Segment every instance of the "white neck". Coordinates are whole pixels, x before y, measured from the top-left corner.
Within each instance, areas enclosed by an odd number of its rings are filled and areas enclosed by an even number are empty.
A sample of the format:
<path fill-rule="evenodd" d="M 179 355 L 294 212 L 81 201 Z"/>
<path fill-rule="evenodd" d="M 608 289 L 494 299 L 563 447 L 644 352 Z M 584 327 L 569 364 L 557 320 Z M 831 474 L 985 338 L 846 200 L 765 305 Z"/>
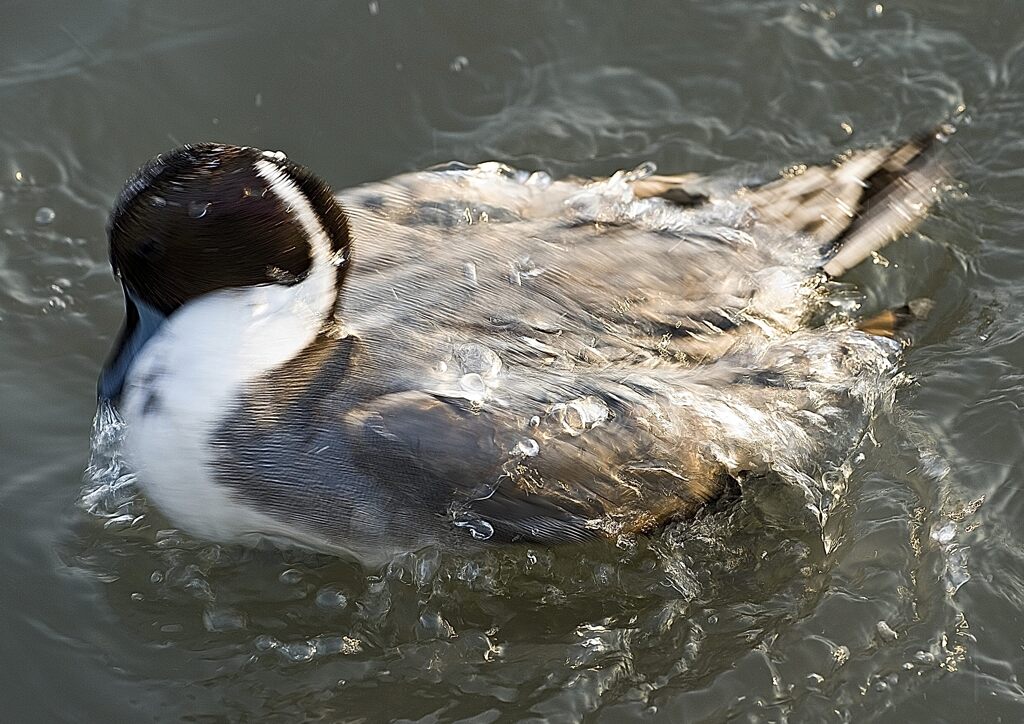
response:
<path fill-rule="evenodd" d="M 273 162 L 257 161 L 257 171 L 302 224 L 312 247 L 312 263 L 308 277 L 293 285 L 274 284 L 215 292 L 189 302 L 174 313 L 142 350 L 128 375 L 121 410 L 127 424 L 127 452 L 145 491 L 174 523 L 211 539 L 232 539 L 256 530 L 266 533 L 272 522 L 234 502 L 226 491 L 213 485 L 211 438 L 247 383 L 293 358 L 314 341 L 334 307 L 337 289 L 330 239 L 304 195 Z"/>

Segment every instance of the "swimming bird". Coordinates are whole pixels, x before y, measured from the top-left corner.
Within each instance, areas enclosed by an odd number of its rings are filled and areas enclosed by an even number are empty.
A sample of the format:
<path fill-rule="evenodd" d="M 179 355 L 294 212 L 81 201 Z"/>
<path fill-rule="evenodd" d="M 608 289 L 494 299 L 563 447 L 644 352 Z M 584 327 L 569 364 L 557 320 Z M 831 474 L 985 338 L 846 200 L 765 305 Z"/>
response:
<path fill-rule="evenodd" d="M 934 132 L 908 142 L 850 153 L 829 166 L 796 166 L 775 181 L 747 186 L 724 179 L 658 175 L 650 164 L 602 178 L 557 180 L 497 163 L 450 164 L 335 193 L 320 177 L 278 152 L 210 143 L 182 146 L 147 163 L 125 183 L 108 224 L 111 265 L 125 292 L 126 322 L 99 380 L 99 398 L 117 405 L 126 426 L 126 451 L 144 493 L 172 522 L 194 535 L 222 542 L 262 538 L 369 559 L 430 544 L 527 543 L 546 545 L 636 534 L 691 516 L 735 481 L 773 473 L 804 478 L 849 453 L 877 409 L 890 399 L 902 360 L 892 323 L 860 321 L 835 303 L 842 274 L 914 227 L 934 203 L 946 176 Z"/>

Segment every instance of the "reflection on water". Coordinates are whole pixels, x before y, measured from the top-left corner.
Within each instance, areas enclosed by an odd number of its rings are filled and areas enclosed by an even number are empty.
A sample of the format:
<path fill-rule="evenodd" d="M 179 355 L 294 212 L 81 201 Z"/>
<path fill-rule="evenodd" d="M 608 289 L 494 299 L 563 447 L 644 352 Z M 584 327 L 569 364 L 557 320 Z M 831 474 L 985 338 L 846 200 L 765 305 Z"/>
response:
<path fill-rule="evenodd" d="M 116 423 L 101 409 L 89 479 L 98 484 L 83 500 L 107 532 L 72 547 L 76 565 L 106 584 L 106 603 L 149 645 L 219 662 L 203 679 L 239 713 L 344 716 L 356 710 L 374 718 L 394 714 L 394 703 L 380 701 L 380 687 L 396 686 L 417 705 L 455 720 L 502 702 L 534 715 L 578 716 L 598 708 L 611 716 L 727 717 L 753 708 L 771 719 L 791 711 L 826 716 L 838 706 L 856 716 L 913 696 L 916 684 L 961 667 L 974 637 L 955 592 L 969 578 L 960 531 L 977 524 L 978 503 L 945 506 L 949 469 L 939 456 L 890 422 L 876 425 L 875 434 L 889 440 L 859 458 L 849 502 L 830 523 L 835 545 L 829 548 L 799 494 L 779 483 L 750 486 L 740 498 L 723 501 L 690 524 L 681 524 L 652 537 L 566 549 L 507 548 L 471 556 L 433 549 L 397 556 L 381 570 L 366 571 L 357 564 L 314 554 L 225 547 L 197 542 L 153 520 L 120 473 Z M 286 702 L 250 701 L 251 677 L 289 696 Z M 909 469 L 894 496 L 891 467 Z"/>
<path fill-rule="evenodd" d="M 52 8 L 16 7 L 0 33 L 0 365 L 3 551 L 0 603 L 9 627 L 0 649 L 6 672 L 0 693 L 9 721 L 197 717 L 241 719 L 558 719 L 809 720 L 1023 718 L 1024 586 L 1021 389 L 1022 346 L 1020 169 L 1024 164 L 1024 52 L 1013 14 L 999 3 L 748 2 L 414 7 L 380 1 L 304 10 L 205 8 L 171 12 L 156 4 L 83 9 L 64 2 L 55 28 Z M 689 523 L 617 547 L 509 548 L 473 555 L 433 550 L 399 556 L 379 571 L 308 553 L 214 546 L 178 534 L 138 497 L 110 445 L 98 445 L 79 501 L 94 406 L 95 374 L 119 322 L 121 297 L 109 275 L 103 233 L 106 211 L 123 179 L 141 160 L 184 140 L 221 140 L 281 149 L 316 168 L 338 188 L 438 162 L 497 159 L 559 175 L 605 173 L 653 159 L 663 171 L 723 172 L 746 178 L 904 134 L 957 113 L 964 106 L 954 149 L 964 189 L 915 234 L 854 274 L 870 305 L 924 296 L 937 299 L 933 329 L 908 358 L 909 384 L 831 487 L 838 501 L 822 528 L 797 489 L 771 481 L 745 486 Z"/>

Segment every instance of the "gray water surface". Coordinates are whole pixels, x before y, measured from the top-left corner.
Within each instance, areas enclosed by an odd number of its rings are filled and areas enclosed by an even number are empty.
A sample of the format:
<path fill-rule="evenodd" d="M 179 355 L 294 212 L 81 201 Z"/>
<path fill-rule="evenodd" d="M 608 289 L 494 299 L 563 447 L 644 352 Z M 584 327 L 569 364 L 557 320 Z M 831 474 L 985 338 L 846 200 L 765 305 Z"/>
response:
<path fill-rule="evenodd" d="M 1024 302 L 1024 131 L 1024 31 L 1018 4 L 1009 1 L 749 2 L 398 3 L 387 0 L 333 4 L 56 2 L 0 4 L 0 569 L 0 717 L 1 721 L 571 721 L 1024 721 L 1024 460 Z M 928 338 L 908 356 L 909 384 L 894 414 L 876 421 L 826 530 L 815 529 L 794 492 L 769 480 L 688 523 L 621 547 L 502 550 L 479 556 L 431 550 L 399 557 L 381 571 L 306 553 L 224 548 L 188 538 L 126 491 L 117 515 L 89 514 L 83 496 L 97 372 L 121 318 L 121 295 L 108 269 L 103 224 L 123 178 L 148 158 L 182 142 L 212 140 L 283 150 L 339 188 L 448 160 L 500 160 L 557 174 L 602 174 L 652 159 L 662 170 L 764 176 L 799 161 L 823 161 L 851 147 L 893 140 L 953 116 L 960 120 L 951 148 L 962 185 L 917 232 L 853 275 L 876 307 L 926 295 L 939 302 Z"/>

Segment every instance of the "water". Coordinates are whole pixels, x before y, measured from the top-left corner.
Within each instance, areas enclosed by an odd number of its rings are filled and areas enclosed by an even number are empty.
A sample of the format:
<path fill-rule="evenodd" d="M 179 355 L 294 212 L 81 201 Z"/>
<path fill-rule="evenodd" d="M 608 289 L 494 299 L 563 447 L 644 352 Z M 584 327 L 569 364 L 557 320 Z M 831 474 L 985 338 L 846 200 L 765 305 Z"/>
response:
<path fill-rule="evenodd" d="M 426 7 L 378 1 L 303 8 L 161 3 L 85 5 L 61 1 L 7 6 L 0 34 L 0 426 L 1 571 L 0 716 L 4 721 L 357 720 L 659 719 L 669 721 L 1021 720 L 1024 716 L 1024 494 L 1021 490 L 1024 341 L 1021 172 L 1024 162 L 1024 30 L 1007 2 L 813 2 L 433 4 Z M 112 473 L 112 486 L 80 501 L 98 369 L 120 321 L 121 297 L 108 272 L 103 229 L 106 213 L 124 178 L 141 162 L 181 141 L 217 140 L 283 150 L 341 187 L 440 162 L 497 160 L 558 175 L 607 173 L 654 160 L 660 170 L 759 174 L 905 134 L 957 114 L 962 119 L 953 144 L 963 190 L 915 235 L 856 272 L 874 304 L 926 295 L 937 299 L 934 331 L 908 358 L 909 385 L 849 466 L 827 482 L 837 502 L 822 530 L 795 489 L 766 484 L 724 501 L 694 522 L 623 546 L 501 550 L 473 557 L 440 550 L 400 556 L 379 572 L 322 555 L 215 547 L 177 533 Z"/>

